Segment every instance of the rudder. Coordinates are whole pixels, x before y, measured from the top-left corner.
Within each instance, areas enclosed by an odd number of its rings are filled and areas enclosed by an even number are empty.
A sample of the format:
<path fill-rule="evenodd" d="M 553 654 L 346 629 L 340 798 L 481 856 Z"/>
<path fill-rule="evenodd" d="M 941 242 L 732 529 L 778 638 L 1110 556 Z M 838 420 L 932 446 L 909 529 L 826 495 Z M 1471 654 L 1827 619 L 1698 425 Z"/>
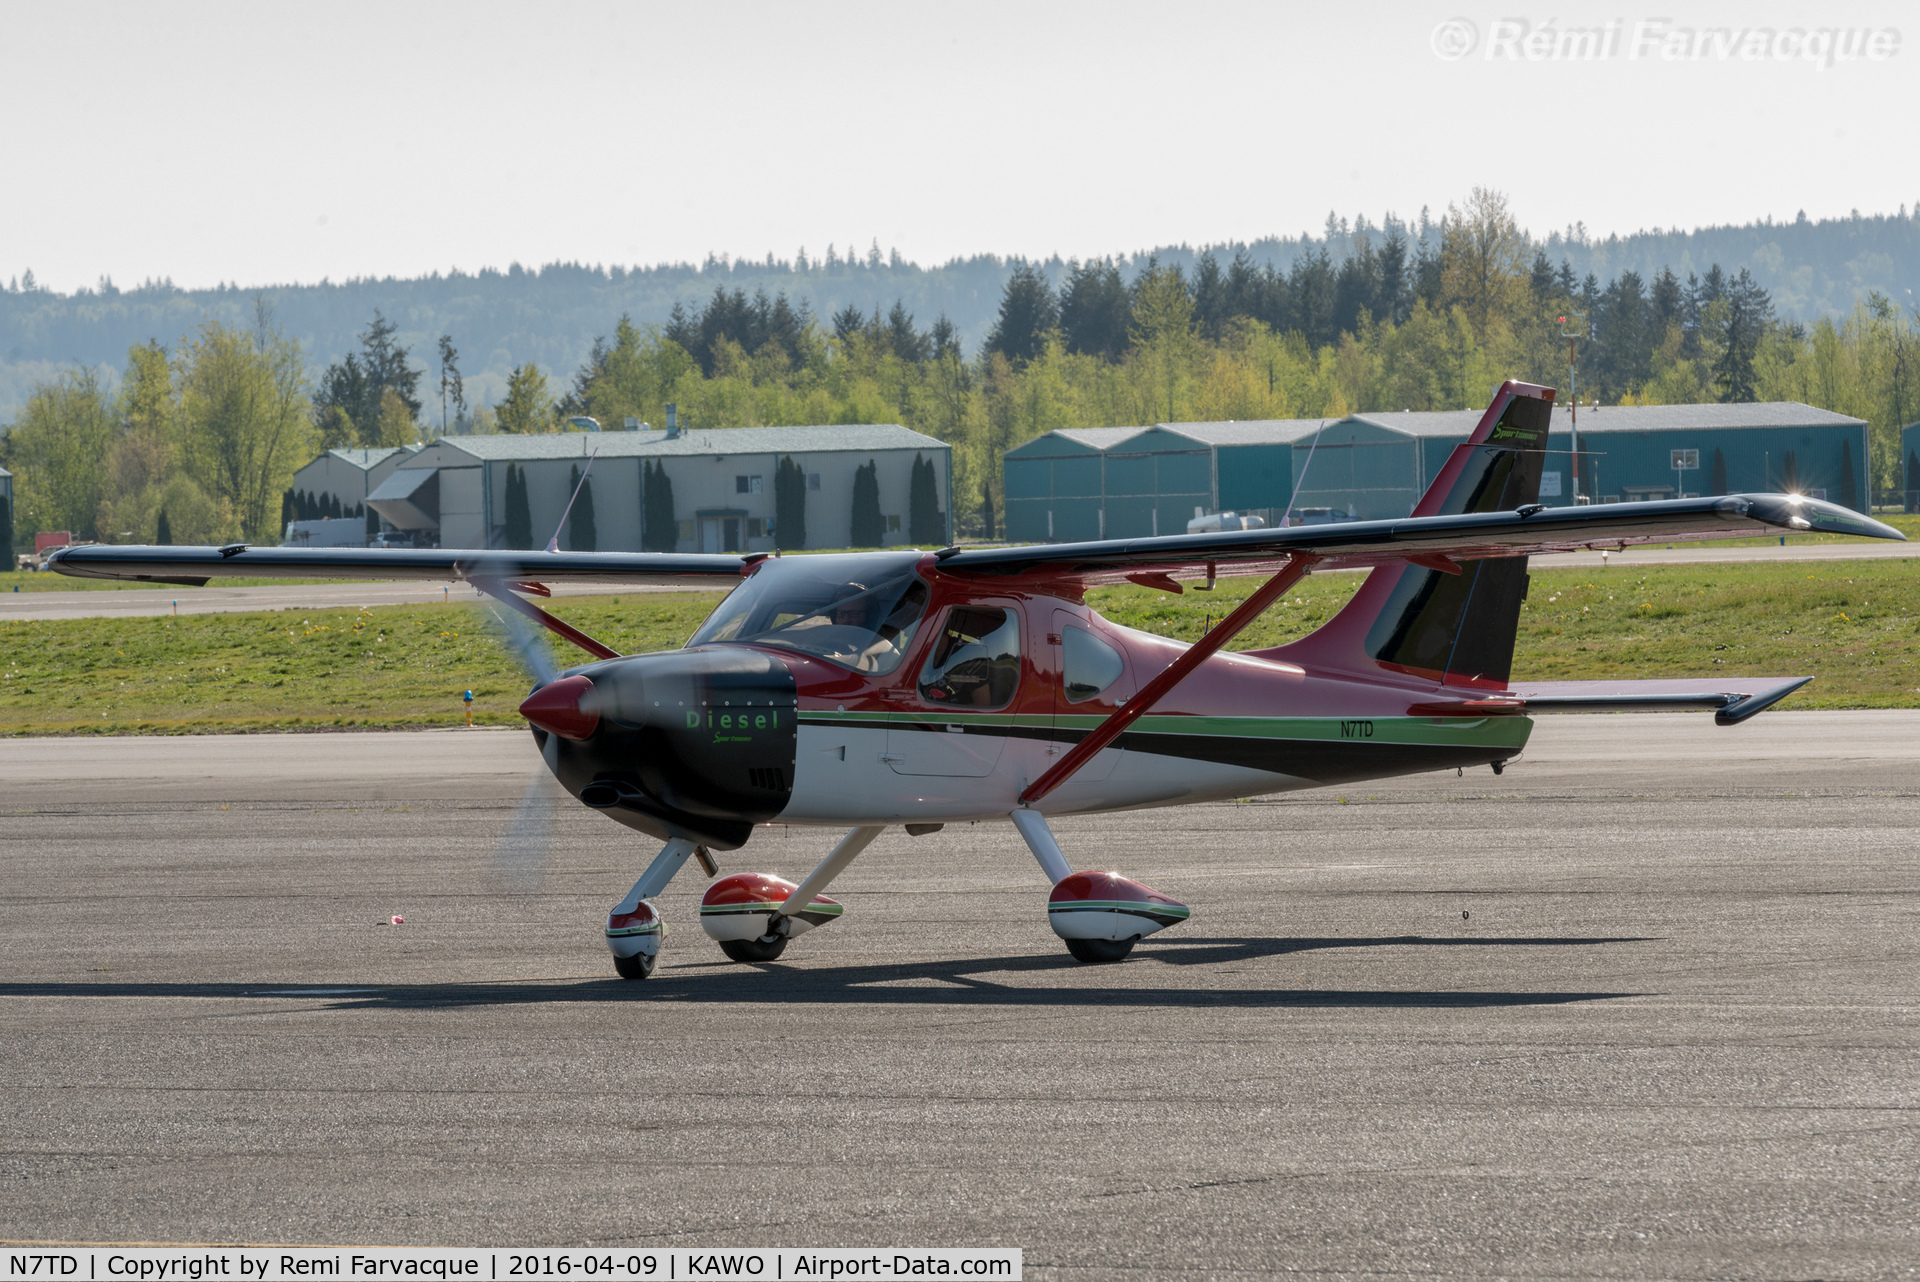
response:
<path fill-rule="evenodd" d="M 1362 670 L 1381 667 L 1457 686 L 1504 688 L 1509 680 L 1519 613 L 1528 582 L 1526 557 L 1458 562 L 1459 573 L 1402 562 L 1377 567 L 1344 609 L 1324 626 L 1295 643 L 1258 653 L 1311 667 Z M 1537 502 L 1555 389 L 1511 381 L 1503 384 L 1467 442 L 1457 447 L 1410 515 L 1418 517 L 1508 511 Z"/>

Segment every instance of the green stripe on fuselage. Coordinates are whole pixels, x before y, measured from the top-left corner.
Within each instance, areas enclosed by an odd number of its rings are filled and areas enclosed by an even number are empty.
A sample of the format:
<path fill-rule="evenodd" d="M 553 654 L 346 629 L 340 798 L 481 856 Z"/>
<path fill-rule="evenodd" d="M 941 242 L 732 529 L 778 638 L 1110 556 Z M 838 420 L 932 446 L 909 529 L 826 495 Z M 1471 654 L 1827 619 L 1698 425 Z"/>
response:
<path fill-rule="evenodd" d="M 1375 743 L 1412 746 L 1523 748 L 1532 729 L 1532 719 L 1522 716 L 1474 717 L 1313 717 L 1205 716 L 1149 713 L 1134 723 L 1122 736 L 1129 744 L 1151 752 L 1150 739 L 1154 735 L 1203 736 L 1313 742 Z M 1000 732 L 1018 737 L 1053 736 L 1074 742 L 1104 722 L 1104 715 L 977 713 L 957 708 L 926 712 L 875 713 L 806 711 L 800 716 L 802 725 L 831 726 L 862 723 L 907 731 L 943 732 L 956 724 L 969 733 Z"/>

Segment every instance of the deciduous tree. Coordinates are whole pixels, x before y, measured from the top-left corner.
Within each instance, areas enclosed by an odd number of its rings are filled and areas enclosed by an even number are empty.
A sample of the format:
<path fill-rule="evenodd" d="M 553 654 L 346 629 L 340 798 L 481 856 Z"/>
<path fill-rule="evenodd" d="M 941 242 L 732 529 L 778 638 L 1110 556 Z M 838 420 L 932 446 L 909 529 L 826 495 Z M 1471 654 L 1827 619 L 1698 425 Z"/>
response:
<path fill-rule="evenodd" d="M 530 361 L 516 370 L 510 376 L 505 396 L 495 408 L 500 431 L 504 433 L 544 433 L 552 429 L 552 399 L 548 392 L 546 376 Z"/>

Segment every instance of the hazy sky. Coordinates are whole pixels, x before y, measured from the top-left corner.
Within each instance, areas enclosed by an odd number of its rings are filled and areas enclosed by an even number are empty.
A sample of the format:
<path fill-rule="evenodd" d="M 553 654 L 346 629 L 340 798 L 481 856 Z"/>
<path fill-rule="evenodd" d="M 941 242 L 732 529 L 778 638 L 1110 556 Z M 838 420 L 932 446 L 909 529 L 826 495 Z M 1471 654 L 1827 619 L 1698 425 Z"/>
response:
<path fill-rule="evenodd" d="M 274 283 L 565 260 L 642 263 L 882 245 L 926 264 L 976 252 L 1085 255 L 1321 229 L 1327 212 L 1417 215 L 1487 183 L 1509 192 L 1520 221 L 1538 235 L 1581 219 L 1595 232 L 1884 210 L 1920 200 L 1912 122 L 1920 73 L 1920 8 L 1888 3 L 1671 4 L 1590 14 L 1589 7 L 1250 4 L 568 3 L 8 3 L 1 4 L 0 281 L 28 268 L 53 288 L 166 276 L 183 286 Z M 1612 23 L 1581 59 L 1569 31 Z"/>

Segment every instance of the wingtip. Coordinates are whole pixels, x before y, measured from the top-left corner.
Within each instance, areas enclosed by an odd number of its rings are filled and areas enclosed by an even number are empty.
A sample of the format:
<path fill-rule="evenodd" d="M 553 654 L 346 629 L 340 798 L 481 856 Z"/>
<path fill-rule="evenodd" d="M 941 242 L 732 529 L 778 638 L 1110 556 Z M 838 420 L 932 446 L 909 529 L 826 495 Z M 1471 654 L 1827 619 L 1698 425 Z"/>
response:
<path fill-rule="evenodd" d="M 1797 533 L 1829 533 L 1908 542 L 1906 535 L 1898 529 L 1852 509 L 1829 501 L 1796 494 L 1749 494 L 1736 497 L 1747 504 L 1749 513 L 1768 524 Z"/>

